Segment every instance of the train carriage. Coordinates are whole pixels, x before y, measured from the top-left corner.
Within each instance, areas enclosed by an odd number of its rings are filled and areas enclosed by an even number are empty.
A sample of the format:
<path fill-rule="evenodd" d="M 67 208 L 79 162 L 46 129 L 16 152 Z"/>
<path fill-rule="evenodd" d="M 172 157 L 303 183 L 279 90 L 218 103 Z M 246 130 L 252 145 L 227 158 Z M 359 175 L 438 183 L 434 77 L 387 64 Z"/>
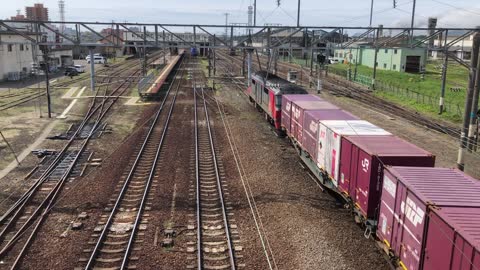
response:
<path fill-rule="evenodd" d="M 250 101 L 254 103 L 256 107 L 264 113 L 266 118 L 275 128 L 279 133 L 281 128 L 281 119 L 282 95 L 289 94 L 307 94 L 306 90 L 275 75 L 264 71 L 253 73 L 252 78 L 251 86 L 247 89 L 246 93 L 249 97 Z"/>

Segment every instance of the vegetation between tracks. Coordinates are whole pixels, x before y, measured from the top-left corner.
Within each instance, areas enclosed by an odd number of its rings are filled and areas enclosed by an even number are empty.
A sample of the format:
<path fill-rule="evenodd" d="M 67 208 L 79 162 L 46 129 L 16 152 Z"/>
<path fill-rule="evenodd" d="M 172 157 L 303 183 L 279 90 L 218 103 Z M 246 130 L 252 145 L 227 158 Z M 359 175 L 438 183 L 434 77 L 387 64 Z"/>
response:
<path fill-rule="evenodd" d="M 449 63 L 445 96 L 446 110 L 442 115 L 438 115 L 438 107 L 441 88 L 441 83 L 442 63 L 439 61 L 432 61 L 427 64 L 425 75 L 381 70 L 377 70 L 377 90 L 375 95 L 427 114 L 438 118 L 455 122 L 461 122 L 463 114 L 463 109 L 468 83 L 468 70 L 456 63 Z M 355 69 L 354 65 L 344 64 L 329 65 L 329 71 L 338 75 L 348 78 L 348 70 L 351 69 L 352 77 Z M 373 73 L 373 69 L 365 66 L 357 66 L 357 78 L 364 78 L 357 83 L 368 84 L 371 80 Z"/>

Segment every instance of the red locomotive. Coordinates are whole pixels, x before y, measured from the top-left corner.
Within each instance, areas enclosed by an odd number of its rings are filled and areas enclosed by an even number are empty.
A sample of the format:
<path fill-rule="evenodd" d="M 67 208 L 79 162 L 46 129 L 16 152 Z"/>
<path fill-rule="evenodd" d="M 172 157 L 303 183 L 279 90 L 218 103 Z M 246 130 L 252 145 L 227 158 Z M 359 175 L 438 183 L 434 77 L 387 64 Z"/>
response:
<path fill-rule="evenodd" d="M 307 94 L 306 90 L 275 75 L 264 71 L 253 73 L 252 78 L 251 86 L 247 88 L 246 93 L 249 97 L 250 101 L 254 103 L 257 108 L 264 113 L 266 120 L 270 122 L 278 132 L 281 128 L 281 107 L 282 95 L 289 94 Z"/>

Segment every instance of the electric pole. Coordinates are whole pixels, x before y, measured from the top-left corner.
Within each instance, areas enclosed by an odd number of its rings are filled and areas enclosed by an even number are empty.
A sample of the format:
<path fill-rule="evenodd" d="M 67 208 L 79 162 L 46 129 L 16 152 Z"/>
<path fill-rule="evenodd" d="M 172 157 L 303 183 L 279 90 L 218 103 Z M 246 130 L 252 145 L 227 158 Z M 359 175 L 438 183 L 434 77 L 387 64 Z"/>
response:
<path fill-rule="evenodd" d="M 254 0 L 254 21 L 253 25 L 256 26 L 256 19 L 257 9 L 256 0 Z"/>
<path fill-rule="evenodd" d="M 224 13 L 225 17 L 225 40 L 227 39 L 228 35 L 228 19 L 229 13 Z"/>
<path fill-rule="evenodd" d="M 300 27 L 300 14 L 301 0 L 298 0 L 298 4 L 297 15 L 297 27 Z"/>
<path fill-rule="evenodd" d="M 373 26 L 372 25 L 373 16 L 374 0 L 371 0 L 371 4 L 370 15 L 369 27 Z"/>
<path fill-rule="evenodd" d="M 48 46 L 44 45 L 43 44 L 40 48 L 43 54 L 44 66 L 45 72 L 46 88 L 47 98 L 48 118 L 51 118 L 51 100 L 50 93 L 49 76 L 48 51 L 49 53 Z M 43 42 L 46 42 L 47 37 L 45 36 L 42 37 Z"/>
<path fill-rule="evenodd" d="M 469 72 L 469 83 L 467 91 L 464 113 L 463 122 L 461 133 L 461 139 L 457 162 L 457 168 L 463 171 L 465 167 L 464 156 L 466 150 L 468 146 L 468 135 L 470 122 L 470 118 L 474 117 L 471 112 L 473 100 L 475 84 L 477 63 L 479 59 L 480 47 L 480 32 L 475 32 L 473 38 L 471 64 Z"/>

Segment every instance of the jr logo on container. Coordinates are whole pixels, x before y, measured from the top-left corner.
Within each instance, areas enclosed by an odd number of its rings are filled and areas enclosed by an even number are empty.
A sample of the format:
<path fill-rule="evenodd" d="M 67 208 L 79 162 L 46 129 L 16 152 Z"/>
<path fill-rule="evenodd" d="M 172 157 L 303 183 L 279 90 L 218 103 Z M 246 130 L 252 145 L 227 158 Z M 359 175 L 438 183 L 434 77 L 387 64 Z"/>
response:
<path fill-rule="evenodd" d="M 367 173 L 369 169 L 369 160 L 365 158 L 366 159 L 362 160 L 362 163 L 361 161 L 363 171 Z"/>
<path fill-rule="evenodd" d="M 401 211 L 412 224 L 413 224 L 416 228 L 418 224 L 422 224 L 424 216 L 424 212 L 421 208 L 416 205 L 414 201 L 407 197 L 406 201 L 402 201 L 401 206 Z"/>

